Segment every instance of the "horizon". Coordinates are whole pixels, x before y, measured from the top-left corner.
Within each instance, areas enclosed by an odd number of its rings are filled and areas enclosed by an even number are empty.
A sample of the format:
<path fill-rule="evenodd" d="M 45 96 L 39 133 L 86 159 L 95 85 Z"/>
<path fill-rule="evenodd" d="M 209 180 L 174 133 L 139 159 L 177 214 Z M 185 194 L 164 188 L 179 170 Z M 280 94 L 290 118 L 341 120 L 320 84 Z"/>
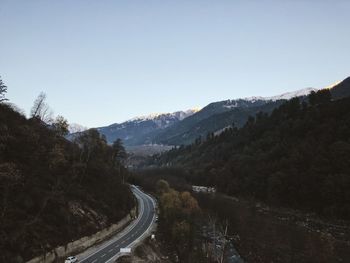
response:
<path fill-rule="evenodd" d="M 178 2 L 158 1 L 144 2 L 108 1 L 102 2 L 88 1 L 64 1 L 49 3 L 42 1 L 31 2 L 4 0 L 0 8 L 0 33 L 5 36 L 0 45 L 3 54 L 0 63 L 0 76 L 8 88 L 8 99 L 27 113 L 41 90 L 47 94 L 47 101 L 56 115 L 62 115 L 71 123 L 75 123 L 88 127 L 99 127 L 121 122 L 152 113 L 169 113 L 204 107 L 211 102 L 250 97 L 268 97 L 310 87 L 319 89 L 348 77 L 348 63 L 350 55 L 347 51 L 350 41 L 348 31 L 350 3 L 345 1 L 334 2 L 326 0 L 311 3 L 307 1 L 286 1 L 282 3 L 274 1 L 222 1 L 215 3 L 204 1 Z"/>
<path fill-rule="evenodd" d="M 128 119 L 117 122 L 107 124 L 99 126 L 89 127 L 79 123 L 73 122 L 69 122 L 70 125 L 78 125 L 88 129 L 95 128 L 105 127 L 116 124 L 121 124 L 125 122 L 131 121 L 143 118 L 151 117 L 153 115 L 160 115 L 171 114 L 175 113 L 180 112 L 194 111 L 195 113 L 201 110 L 207 106 L 212 103 L 228 100 L 237 100 L 241 99 L 245 100 L 252 99 L 267 99 L 284 95 L 300 91 L 311 89 L 321 90 L 322 89 L 328 89 L 338 84 L 344 80 L 349 77 L 344 78 L 344 79 L 336 81 L 331 84 L 324 87 L 308 87 L 284 92 L 286 93 L 277 94 L 269 96 L 253 96 L 238 98 L 231 98 L 225 99 L 218 101 L 213 101 L 208 104 L 203 106 L 204 107 L 195 107 L 187 109 L 182 109 L 170 112 L 155 112 L 147 113 L 143 115 L 134 116 Z M 21 110 L 23 110 L 27 117 L 28 117 L 29 112 L 25 112 L 20 106 L 14 103 L 12 103 Z"/>

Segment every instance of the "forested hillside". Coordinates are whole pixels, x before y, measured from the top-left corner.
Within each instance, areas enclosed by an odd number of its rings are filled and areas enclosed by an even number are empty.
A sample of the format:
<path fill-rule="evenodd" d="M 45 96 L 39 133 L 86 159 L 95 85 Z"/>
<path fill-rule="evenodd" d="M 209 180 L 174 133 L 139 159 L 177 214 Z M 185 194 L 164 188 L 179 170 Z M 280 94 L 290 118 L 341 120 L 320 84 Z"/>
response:
<path fill-rule="evenodd" d="M 236 100 L 241 102 L 238 107 L 228 108 L 230 109 L 224 107 L 223 102 L 210 104 L 201 111 L 166 129 L 155 136 L 154 141 L 158 143 L 169 145 L 179 145 L 183 144 L 187 145 L 193 143 L 196 139 L 200 137 L 204 138 L 208 133 L 219 132 L 227 127 L 231 127 L 234 122 L 237 127 L 242 127 L 245 123 L 250 115 L 254 115 L 259 112 L 264 112 L 269 113 L 284 102 L 283 100 L 273 101 L 261 101 L 249 104 L 248 103 L 244 104 L 244 100 Z M 224 110 L 219 109 L 221 106 Z M 219 112 L 215 114 L 215 110 Z"/>
<path fill-rule="evenodd" d="M 350 98 L 331 100 L 331 94 L 329 90 L 322 90 L 310 94 L 307 102 L 302 102 L 297 98 L 292 99 L 273 111 L 270 116 L 264 113 L 259 113 L 254 117 L 250 117 L 245 125 L 241 129 L 231 128 L 217 136 L 209 135 L 206 140 L 198 140 L 192 145 L 180 147 L 162 155 L 158 155 L 153 158 L 153 164 L 183 167 L 188 171 L 187 177 L 193 184 L 203 184 L 217 186 L 218 190 L 232 195 L 262 200 L 271 204 L 291 207 L 315 212 L 331 217 L 350 218 L 350 140 Z"/>
<path fill-rule="evenodd" d="M 0 243 L 0 262 L 23 262 L 35 256 L 43 253 L 59 245 L 63 245 L 82 236 L 91 234 L 117 221 L 125 216 L 134 205 L 133 197 L 127 186 L 122 184 L 122 176 L 127 172 L 118 160 L 121 148 L 108 146 L 105 139 L 95 130 L 86 131 L 74 144 L 63 138 L 64 128 L 58 123 L 48 125 L 36 117 L 28 119 L 4 104 L 0 104 Z"/>

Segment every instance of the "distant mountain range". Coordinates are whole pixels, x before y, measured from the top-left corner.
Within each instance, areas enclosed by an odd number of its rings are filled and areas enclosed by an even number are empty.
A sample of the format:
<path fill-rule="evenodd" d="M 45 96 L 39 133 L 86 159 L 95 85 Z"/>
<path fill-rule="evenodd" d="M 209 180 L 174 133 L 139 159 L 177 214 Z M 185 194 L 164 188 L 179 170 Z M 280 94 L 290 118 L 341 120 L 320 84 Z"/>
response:
<path fill-rule="evenodd" d="M 162 130 L 172 126 L 177 123 L 190 116 L 197 112 L 199 110 L 193 109 L 185 111 L 178 111 L 173 113 L 153 114 L 137 117 L 134 118 L 122 123 L 117 123 L 104 127 L 97 128 L 100 133 L 105 135 L 109 144 L 119 138 L 123 140 L 124 144 L 128 146 L 137 145 L 152 144 L 156 135 Z"/>
<path fill-rule="evenodd" d="M 125 122 L 112 124 L 108 126 L 97 128 L 100 133 L 105 135 L 109 144 L 118 138 L 122 139 L 126 146 L 131 146 L 155 144 L 160 145 L 174 145 L 189 144 L 199 137 L 204 137 L 209 133 L 214 132 L 218 132 L 233 125 L 240 127 L 246 122 L 249 116 L 253 116 L 260 112 L 264 112 L 269 113 L 285 101 L 295 97 L 304 98 L 313 91 L 317 91 L 317 89 L 311 88 L 307 88 L 270 97 L 251 97 L 239 99 L 214 102 L 199 110 L 178 111 L 173 113 L 155 114 L 133 118 Z M 331 91 L 333 99 L 350 96 L 350 77 L 342 81 L 328 87 Z"/>
<path fill-rule="evenodd" d="M 197 137 L 205 137 L 208 133 L 220 131 L 227 127 L 234 125 L 237 127 L 241 127 L 247 120 L 249 116 L 253 116 L 259 112 L 270 112 L 275 108 L 282 104 L 286 100 L 288 100 L 294 97 L 302 97 L 307 95 L 311 92 L 317 90 L 312 88 L 308 88 L 300 90 L 294 91 L 271 97 L 253 97 L 231 100 L 227 100 L 211 103 L 198 112 L 180 122 L 175 124 L 159 133 L 154 139 L 155 143 L 171 145 L 191 144 Z"/>
<path fill-rule="evenodd" d="M 196 140 L 190 145 L 171 150 L 166 153 L 152 157 L 143 162 L 135 163 L 138 168 L 153 167 L 160 167 L 168 169 L 176 169 L 176 176 L 179 181 L 184 180 L 193 185 L 215 186 L 218 192 L 222 192 L 238 198 L 260 201 L 272 206 L 298 209 L 304 213 L 314 212 L 329 218 L 349 220 L 350 216 L 349 198 L 350 178 L 350 77 L 336 85 L 322 89 L 304 98 L 304 92 L 298 93 L 303 97 L 298 100 L 269 100 L 267 104 L 251 107 L 234 107 L 235 111 L 230 111 L 214 115 L 194 124 L 195 128 L 184 133 L 190 135 L 199 129 L 204 131 L 204 127 L 211 127 L 215 121 L 223 120 L 228 118 L 238 111 L 236 118 L 241 118 L 247 110 L 256 111 L 256 108 L 266 110 L 267 105 L 274 107 L 278 101 L 283 101 L 282 105 L 275 109 L 270 115 L 264 114 L 258 114 L 252 118 L 240 129 L 229 129 L 216 136 L 209 136 L 203 140 Z M 174 126 L 186 122 L 213 107 L 212 104 Z M 226 102 L 215 103 L 225 109 Z"/>

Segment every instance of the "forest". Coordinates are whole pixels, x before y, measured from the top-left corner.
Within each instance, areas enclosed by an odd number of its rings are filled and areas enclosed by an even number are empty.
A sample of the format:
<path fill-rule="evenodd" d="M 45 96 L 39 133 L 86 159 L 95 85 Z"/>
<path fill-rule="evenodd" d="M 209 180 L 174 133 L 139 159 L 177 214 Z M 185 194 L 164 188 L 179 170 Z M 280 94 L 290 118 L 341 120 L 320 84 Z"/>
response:
<path fill-rule="evenodd" d="M 345 98 L 334 100 L 329 90 L 321 90 L 310 94 L 306 100 L 292 99 L 273 110 L 271 114 L 259 113 L 255 116 L 250 116 L 245 125 L 239 129 L 234 126 L 217 135 L 210 133 L 204 138 L 199 138 L 191 145 L 178 147 L 166 153 L 153 156 L 147 166 L 175 167 L 185 170 L 178 175 L 193 184 L 215 186 L 219 191 L 229 195 L 262 201 L 275 206 L 289 207 L 317 213 L 330 218 L 349 219 L 350 215 L 350 147 L 350 98 Z"/>
<path fill-rule="evenodd" d="M 48 124 L 41 119 L 48 112 L 41 106 L 45 104 L 42 98 L 36 101 L 32 117 L 27 118 L 4 100 L 5 90 L 2 82 L 0 113 L 0 245 L 0 262 L 24 262 L 51 249 L 95 232 L 116 222 L 125 216 L 135 204 L 133 196 L 127 186 L 122 183 L 123 177 L 128 172 L 122 164 L 123 148 L 119 140 L 112 146 L 107 145 L 106 140 L 95 130 L 89 130 L 84 133 L 73 142 L 66 140 L 64 136 L 67 132 L 67 122 L 61 117 Z"/>

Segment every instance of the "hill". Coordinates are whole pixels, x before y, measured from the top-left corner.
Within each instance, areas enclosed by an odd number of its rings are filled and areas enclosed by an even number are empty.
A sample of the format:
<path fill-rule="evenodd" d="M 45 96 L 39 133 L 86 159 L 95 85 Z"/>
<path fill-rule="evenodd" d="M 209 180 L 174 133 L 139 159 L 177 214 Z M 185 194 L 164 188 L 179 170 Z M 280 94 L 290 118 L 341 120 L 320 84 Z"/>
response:
<path fill-rule="evenodd" d="M 252 101 L 241 99 L 233 101 L 229 101 L 217 102 L 210 104 L 197 113 L 181 121 L 158 133 L 154 138 L 154 142 L 167 145 L 186 145 L 190 144 L 200 137 L 205 138 L 209 133 L 218 132 L 223 129 L 234 126 L 241 127 L 247 121 L 248 117 L 262 111 L 269 113 L 276 107 L 283 103 L 283 100 L 272 101 L 262 100 L 261 99 Z"/>
<path fill-rule="evenodd" d="M 249 116 L 253 116 L 260 112 L 269 113 L 275 108 L 281 105 L 286 101 L 296 97 L 300 98 L 302 100 L 312 92 L 318 91 L 317 89 L 309 88 L 299 90 L 285 93 L 280 95 L 269 97 L 254 97 L 232 100 L 227 100 L 211 103 L 198 112 L 180 122 L 177 123 L 161 131 L 154 137 L 153 142 L 168 145 L 187 145 L 193 143 L 198 137 L 205 138 L 208 134 L 220 132 L 224 129 L 233 125 L 239 128 L 243 126 L 248 119 Z M 350 84 L 350 78 L 348 78 L 343 81 L 329 87 L 330 90 L 334 99 L 339 99 L 350 95 L 349 82 Z"/>
<path fill-rule="evenodd" d="M 192 143 L 200 137 L 203 139 L 209 134 L 214 133 L 219 133 L 225 129 L 233 126 L 242 127 L 248 119 L 249 116 L 253 116 L 260 112 L 271 113 L 272 110 L 291 98 L 298 97 L 302 99 L 317 89 L 309 88 L 298 90 L 270 97 L 253 97 L 231 100 L 220 101 L 211 103 L 199 111 L 191 110 L 185 112 L 181 111 L 173 113 L 157 114 L 134 118 L 128 121 L 119 124 L 117 123 L 104 127 L 98 128 L 99 132 L 105 135 L 109 144 L 118 138 L 121 138 L 127 146 L 136 146 L 156 144 L 163 145 L 187 145 Z M 350 77 L 342 81 L 325 88 L 330 90 L 334 99 L 339 99 L 350 95 L 349 88 Z"/>
<path fill-rule="evenodd" d="M 0 262 L 24 262 L 57 246 L 62 245 L 86 235 L 92 234 L 124 217 L 134 205 L 133 197 L 128 187 L 121 182 L 122 172 L 125 176 L 127 171 L 113 160 L 114 151 L 99 134 L 96 130 L 90 130 L 82 134 L 76 143 L 69 142 L 60 135 L 59 131 L 55 125 L 49 126 L 36 118 L 28 119 L 4 104 L 0 104 L 0 235 Z"/>
<path fill-rule="evenodd" d="M 126 146 L 136 146 L 156 144 L 163 145 L 175 145 L 190 144 L 199 137 L 204 137 L 210 133 L 219 131 L 233 124 L 240 128 L 246 121 L 250 115 L 254 115 L 261 111 L 268 113 L 285 101 L 293 97 L 303 97 L 316 89 L 308 88 L 271 97 L 253 97 L 241 99 L 220 101 L 211 103 L 199 111 L 195 110 L 181 111 L 172 113 L 158 114 L 152 114 L 147 116 L 137 117 L 122 123 L 116 123 L 108 126 L 97 128 L 100 133 L 106 136 L 108 143 L 112 143 L 118 138 L 122 139 Z M 69 138 L 74 138 L 74 135 L 70 135 Z"/>
<path fill-rule="evenodd" d="M 336 99 L 344 98 L 345 97 L 349 97 L 350 95 L 350 76 L 342 81 L 331 87 L 330 88 L 331 93 L 333 98 Z"/>
<path fill-rule="evenodd" d="M 310 94 L 307 101 L 302 102 L 297 98 L 288 101 L 272 111 L 271 115 L 260 113 L 253 117 L 249 117 L 247 123 L 240 129 L 235 127 L 227 129 L 219 135 L 211 136 L 204 141 L 197 141 L 191 145 L 178 148 L 161 155 L 154 156 L 152 163 L 157 165 L 181 167 L 187 171 L 186 179 L 190 180 L 193 184 L 215 185 L 219 191 L 232 195 L 261 200 L 274 205 L 284 206 L 316 212 L 329 217 L 350 218 L 350 197 L 348 189 L 350 188 L 350 168 L 348 160 L 350 159 L 350 98 L 332 99 L 329 89 Z"/>
<path fill-rule="evenodd" d="M 153 114 L 145 116 L 137 117 L 122 123 L 116 123 L 108 126 L 97 128 L 100 133 L 106 136 L 108 143 L 113 143 L 117 138 L 122 139 L 126 146 L 131 146 L 149 144 L 153 143 L 154 137 L 162 130 L 166 128 L 171 126 L 176 123 L 195 113 L 197 110 L 189 110 L 185 111 L 180 111 L 172 113 L 157 114 Z"/>

